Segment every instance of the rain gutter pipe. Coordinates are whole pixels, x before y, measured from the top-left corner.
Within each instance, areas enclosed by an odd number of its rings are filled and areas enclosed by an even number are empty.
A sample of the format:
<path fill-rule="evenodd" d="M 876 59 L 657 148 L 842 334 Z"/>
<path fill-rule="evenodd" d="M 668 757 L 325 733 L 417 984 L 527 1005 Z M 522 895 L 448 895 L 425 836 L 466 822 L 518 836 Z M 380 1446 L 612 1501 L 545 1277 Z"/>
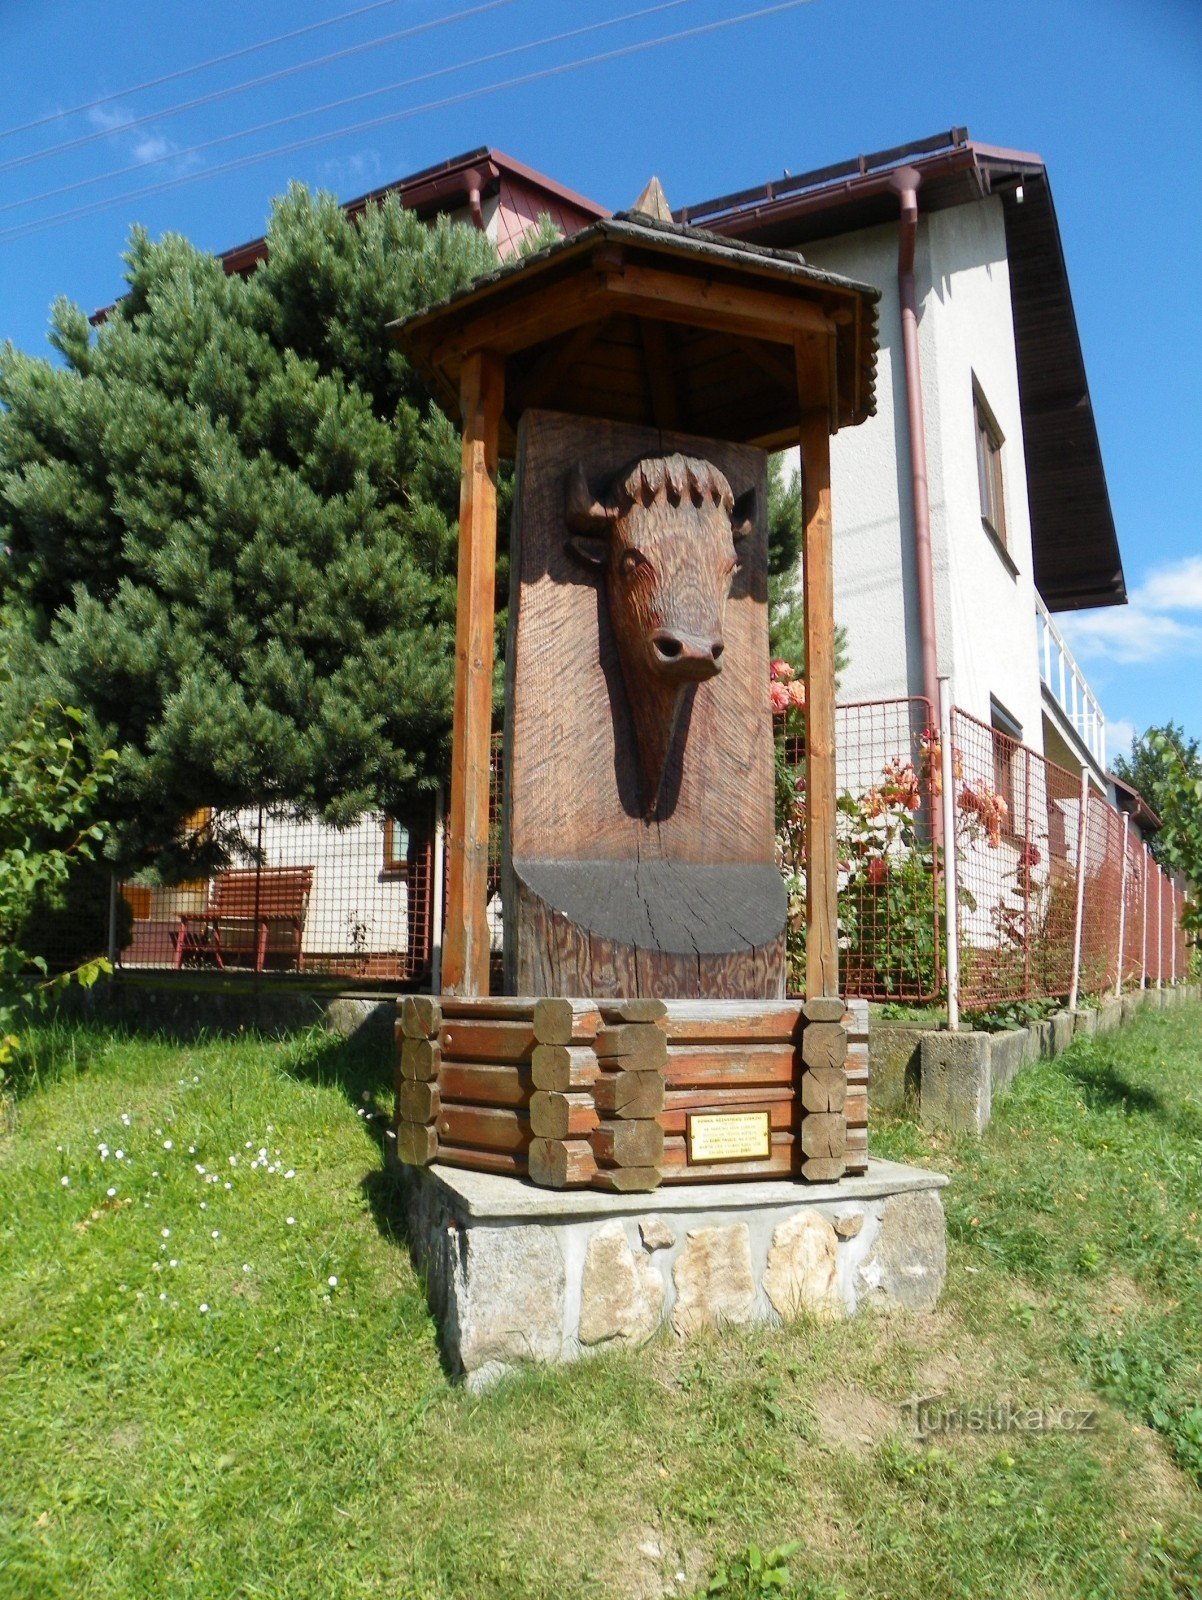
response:
<path fill-rule="evenodd" d="M 914 167 L 904 166 L 891 173 L 889 181 L 898 194 L 900 206 L 898 273 L 907 409 L 923 692 L 931 707 L 932 718 L 938 724 L 940 704 L 937 662 L 933 564 L 931 544 L 928 472 L 918 330 L 918 313 L 914 266 L 919 209 L 917 196 L 922 177 Z"/>

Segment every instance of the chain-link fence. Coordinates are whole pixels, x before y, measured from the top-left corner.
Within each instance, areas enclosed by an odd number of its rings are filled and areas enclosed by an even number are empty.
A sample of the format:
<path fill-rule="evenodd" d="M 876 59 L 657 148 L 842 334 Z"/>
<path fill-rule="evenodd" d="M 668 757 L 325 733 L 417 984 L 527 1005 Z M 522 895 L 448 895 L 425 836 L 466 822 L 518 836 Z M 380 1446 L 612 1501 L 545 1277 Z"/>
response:
<path fill-rule="evenodd" d="M 942 892 L 934 833 L 937 823 L 939 779 L 931 704 L 924 697 L 845 704 L 836 710 L 836 744 L 840 959 L 843 988 L 850 997 L 921 1003 L 937 998 L 943 987 Z M 791 927 L 800 933 L 804 914 L 804 737 L 799 718 L 788 712 L 778 720 L 777 739 L 785 776 L 784 793 L 778 795 L 778 812 L 782 817 L 780 861 L 790 890 Z M 790 979 L 800 990 L 805 952 L 799 950 L 790 970 Z"/>
<path fill-rule="evenodd" d="M 915 697 L 844 705 L 837 712 L 839 923 L 842 988 L 851 997 L 884 1002 L 931 1003 L 946 993 L 946 909 L 942 823 L 943 769 L 951 781 L 960 1005 L 966 1009 L 1179 981 L 1188 974 L 1189 947 L 1180 922 L 1185 892 L 1159 869 L 1136 830 L 1094 787 L 998 730 L 957 709 L 951 712 L 951 756 L 945 761 L 929 701 Z M 427 985 L 436 980 L 446 872 L 434 804 L 422 814 L 399 819 L 371 813 L 342 829 L 285 808 L 265 806 L 228 814 L 199 812 L 184 824 L 196 844 L 208 834 L 227 843 L 224 866 L 209 875 L 170 884 L 139 874 L 113 885 L 101 871 L 82 873 L 65 907 L 39 920 L 33 952 L 60 968 L 108 952 L 119 972 L 198 972 L 305 977 L 394 986 Z M 805 750 L 800 710 L 794 707 L 777 720 L 779 856 L 790 899 L 790 987 L 799 993 L 804 981 Z M 501 981 L 502 920 L 500 862 L 502 750 L 497 736 L 491 761 L 489 909 L 496 985 Z"/>
<path fill-rule="evenodd" d="M 187 826 L 201 834 L 209 828 L 235 840 L 227 865 L 209 877 L 166 885 L 136 876 L 118 885 L 111 914 L 110 938 L 118 970 L 208 970 L 257 975 L 295 973 L 358 981 L 417 982 L 429 975 L 433 945 L 435 848 L 434 813 L 404 820 L 370 812 L 343 829 L 286 809 L 261 807 L 227 815 L 198 814 Z"/>

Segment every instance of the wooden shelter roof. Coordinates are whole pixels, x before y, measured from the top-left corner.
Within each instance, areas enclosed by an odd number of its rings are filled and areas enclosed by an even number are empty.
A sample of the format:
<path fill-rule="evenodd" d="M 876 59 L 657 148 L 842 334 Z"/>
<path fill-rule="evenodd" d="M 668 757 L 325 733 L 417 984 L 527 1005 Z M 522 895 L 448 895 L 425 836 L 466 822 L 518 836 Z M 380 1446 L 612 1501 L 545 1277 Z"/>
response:
<path fill-rule="evenodd" d="M 694 228 L 632 212 L 610 217 L 489 275 L 421 314 L 390 324 L 390 332 L 431 383 L 450 416 L 458 417 L 462 361 L 474 350 L 490 350 L 505 360 L 505 403 L 501 447 L 511 452 L 518 417 L 530 406 L 678 430 L 774 449 L 796 442 L 803 402 L 827 410 L 831 429 L 864 421 L 875 410 L 876 288 L 810 267 L 798 253 L 713 236 Z"/>

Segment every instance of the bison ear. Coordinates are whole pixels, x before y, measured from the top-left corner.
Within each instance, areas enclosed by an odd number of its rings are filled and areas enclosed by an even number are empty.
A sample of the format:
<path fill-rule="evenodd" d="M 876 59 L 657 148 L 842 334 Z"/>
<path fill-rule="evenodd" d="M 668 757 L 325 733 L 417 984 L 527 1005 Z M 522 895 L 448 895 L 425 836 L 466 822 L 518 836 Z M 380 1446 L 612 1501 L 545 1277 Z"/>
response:
<path fill-rule="evenodd" d="M 601 568 L 606 564 L 608 549 L 608 541 L 602 538 L 583 535 L 567 539 L 567 547 L 570 553 L 583 563 L 592 567 Z"/>
<path fill-rule="evenodd" d="M 573 531 L 581 534 L 598 536 L 607 531 L 610 523 L 615 519 L 617 513 L 596 499 L 589 486 L 583 463 L 577 460 L 569 472 L 567 479 L 566 512 L 568 525 Z"/>
<path fill-rule="evenodd" d="M 732 537 L 736 542 L 753 532 L 756 520 L 757 502 L 757 493 L 754 486 L 743 493 L 735 502 L 732 513 Z"/>

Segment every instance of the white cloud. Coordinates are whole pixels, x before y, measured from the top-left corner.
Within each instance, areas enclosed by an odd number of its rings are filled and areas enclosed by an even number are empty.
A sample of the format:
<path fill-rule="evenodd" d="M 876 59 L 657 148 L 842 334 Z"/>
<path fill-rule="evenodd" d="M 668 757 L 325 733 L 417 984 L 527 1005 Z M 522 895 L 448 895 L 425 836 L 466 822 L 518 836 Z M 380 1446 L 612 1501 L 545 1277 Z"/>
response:
<path fill-rule="evenodd" d="M 1202 610 L 1202 556 L 1194 556 L 1153 570 L 1132 596 L 1136 603 L 1160 611 Z"/>
<path fill-rule="evenodd" d="M 1117 757 L 1129 757 L 1137 731 L 1133 723 L 1123 719 L 1106 721 L 1106 746 L 1108 763 L 1112 766 Z"/>
<path fill-rule="evenodd" d="M 1177 654 L 1193 654 L 1202 649 L 1202 627 L 1192 627 L 1132 599 L 1126 607 L 1060 617 L 1059 622 L 1075 654 L 1102 656 L 1121 664 L 1149 663 Z"/>
<path fill-rule="evenodd" d="M 106 131 L 117 131 L 126 126 L 134 119 L 131 111 L 118 107 L 92 107 L 88 113 L 88 120 L 95 129 Z"/>
<path fill-rule="evenodd" d="M 1143 664 L 1202 652 L 1202 622 L 1179 614 L 1202 612 L 1202 556 L 1192 556 L 1151 569 L 1145 580 L 1131 590 L 1127 606 L 1061 616 L 1059 622 L 1074 651 L 1124 664 Z"/>
<path fill-rule="evenodd" d="M 136 139 L 133 148 L 134 158 L 140 162 L 150 162 L 158 160 L 174 152 L 176 147 L 168 140 L 160 136 L 148 134 Z"/>

